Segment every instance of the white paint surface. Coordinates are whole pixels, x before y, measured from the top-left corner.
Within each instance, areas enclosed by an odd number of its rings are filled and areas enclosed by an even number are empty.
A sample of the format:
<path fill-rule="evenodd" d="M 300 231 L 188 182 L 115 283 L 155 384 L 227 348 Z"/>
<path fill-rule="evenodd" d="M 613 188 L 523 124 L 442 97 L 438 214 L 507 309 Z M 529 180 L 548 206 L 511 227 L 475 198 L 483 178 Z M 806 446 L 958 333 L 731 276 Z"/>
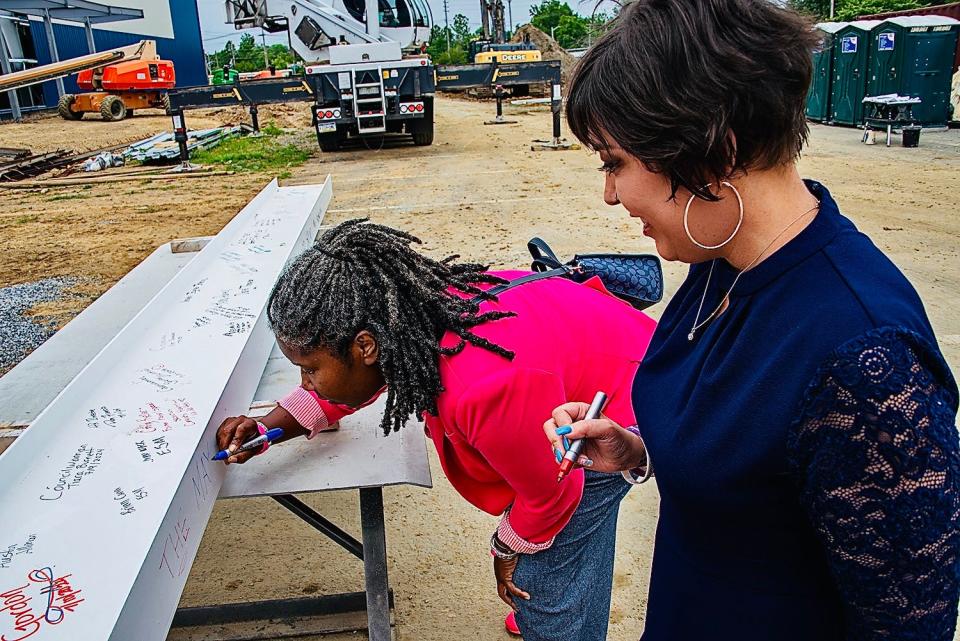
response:
<path fill-rule="evenodd" d="M 143 308 L 62 392 L 0 458 L 0 637 L 7 641 L 163 641 L 223 479 L 224 466 L 208 461 L 215 451 L 214 432 L 224 417 L 247 411 L 273 344 L 263 311 L 272 284 L 286 261 L 313 241 L 333 192 L 329 179 L 324 185 L 280 188 L 272 182 Z"/>
<path fill-rule="evenodd" d="M 174 38 L 170 0 L 103 0 L 108 5 L 126 8 L 141 9 L 144 15 L 143 19 L 129 20 L 111 23 L 96 24 L 93 28 L 142 35 L 146 37 Z"/>

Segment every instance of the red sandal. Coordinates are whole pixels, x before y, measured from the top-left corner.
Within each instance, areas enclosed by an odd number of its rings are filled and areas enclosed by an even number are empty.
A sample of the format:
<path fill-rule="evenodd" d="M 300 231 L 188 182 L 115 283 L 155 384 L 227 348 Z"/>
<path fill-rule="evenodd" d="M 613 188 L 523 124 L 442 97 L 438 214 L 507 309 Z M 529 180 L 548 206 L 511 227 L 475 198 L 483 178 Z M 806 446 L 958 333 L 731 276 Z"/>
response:
<path fill-rule="evenodd" d="M 512 610 L 506 617 L 504 622 L 507 632 L 511 634 L 511 635 L 520 636 L 521 634 L 520 630 L 516 622 L 515 614 Z"/>

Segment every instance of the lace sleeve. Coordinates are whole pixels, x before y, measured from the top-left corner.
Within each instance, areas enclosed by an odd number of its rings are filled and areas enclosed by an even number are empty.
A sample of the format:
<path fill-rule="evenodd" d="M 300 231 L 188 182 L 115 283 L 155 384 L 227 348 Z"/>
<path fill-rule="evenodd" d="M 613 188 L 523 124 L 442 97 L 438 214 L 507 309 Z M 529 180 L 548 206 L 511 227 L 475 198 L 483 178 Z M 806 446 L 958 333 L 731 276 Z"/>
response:
<path fill-rule="evenodd" d="M 957 387 L 940 353 L 917 334 L 904 330 L 887 328 L 875 330 L 842 346 L 821 369 L 807 392 L 788 444 L 792 468 L 800 484 L 800 499 L 820 537 L 846 609 L 847 640 L 952 641 L 956 623 L 960 580 L 960 457 L 956 424 Z"/>

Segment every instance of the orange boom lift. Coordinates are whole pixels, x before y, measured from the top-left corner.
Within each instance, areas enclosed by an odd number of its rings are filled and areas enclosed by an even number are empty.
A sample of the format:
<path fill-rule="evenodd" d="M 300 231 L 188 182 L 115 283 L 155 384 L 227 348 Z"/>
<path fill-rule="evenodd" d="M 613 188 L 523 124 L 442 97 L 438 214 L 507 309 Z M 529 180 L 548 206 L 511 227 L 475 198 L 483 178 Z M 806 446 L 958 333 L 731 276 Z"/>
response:
<path fill-rule="evenodd" d="M 58 113 L 66 120 L 80 120 L 85 113 L 99 112 L 104 121 L 122 120 L 136 109 L 155 108 L 167 109 L 169 105 L 166 91 L 175 85 L 174 65 L 171 61 L 161 60 L 157 54 L 155 41 L 143 40 L 136 44 L 107 50 L 0 76 L 0 92 L 39 83 L 77 73 L 77 84 L 87 93 L 62 95 L 58 105 Z"/>
<path fill-rule="evenodd" d="M 175 71 L 172 61 L 158 59 L 153 41 L 143 41 L 149 44 L 139 59 L 128 60 L 103 67 L 85 70 L 78 73 L 76 81 L 80 89 L 88 93 L 62 95 L 58 105 L 58 113 L 66 120 L 80 120 L 84 113 L 99 113 L 104 121 L 122 120 L 136 109 L 157 108 L 168 110 L 169 105 L 166 90 L 175 87 Z"/>

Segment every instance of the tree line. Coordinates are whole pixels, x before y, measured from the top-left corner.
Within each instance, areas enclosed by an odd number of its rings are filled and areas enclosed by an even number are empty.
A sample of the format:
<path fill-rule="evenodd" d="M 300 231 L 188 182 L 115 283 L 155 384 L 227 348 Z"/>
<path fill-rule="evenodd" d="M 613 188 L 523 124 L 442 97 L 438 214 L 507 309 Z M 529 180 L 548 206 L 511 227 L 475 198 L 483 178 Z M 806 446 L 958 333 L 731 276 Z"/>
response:
<path fill-rule="evenodd" d="M 862 16 L 896 11 L 913 9 L 941 4 L 947 0 L 834 0 L 834 21 L 850 21 L 855 20 Z M 830 12 L 831 0 L 789 0 L 789 4 L 794 8 L 802 12 L 813 16 L 817 19 L 823 21 L 830 20 Z"/>
<path fill-rule="evenodd" d="M 210 71 L 222 68 L 227 64 L 239 72 L 254 72 L 266 69 L 267 65 L 264 54 L 264 47 L 256 43 L 254 36 L 248 33 L 243 33 L 240 38 L 239 45 L 235 45 L 232 40 L 227 41 L 221 50 L 207 54 L 207 64 Z M 297 57 L 286 44 L 273 44 L 266 47 L 266 57 L 269 61 L 270 65 L 277 69 L 283 69 L 294 63 Z"/>

